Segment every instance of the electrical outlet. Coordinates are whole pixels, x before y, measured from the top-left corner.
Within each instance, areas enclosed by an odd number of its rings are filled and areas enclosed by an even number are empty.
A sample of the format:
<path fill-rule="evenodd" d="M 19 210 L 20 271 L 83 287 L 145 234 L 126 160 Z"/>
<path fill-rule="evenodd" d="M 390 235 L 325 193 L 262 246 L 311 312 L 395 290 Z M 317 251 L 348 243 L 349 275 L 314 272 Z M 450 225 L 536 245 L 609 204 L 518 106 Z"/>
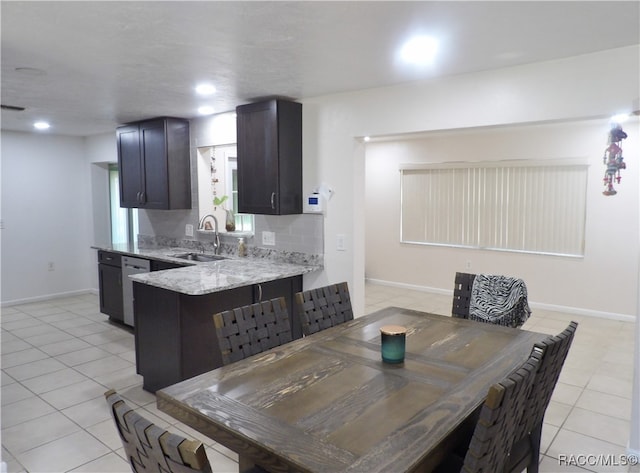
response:
<path fill-rule="evenodd" d="M 336 250 L 339 251 L 346 251 L 345 241 L 346 237 L 344 234 L 337 234 L 336 237 Z"/>
<path fill-rule="evenodd" d="M 275 246 L 276 242 L 275 241 L 275 232 L 266 231 L 262 231 L 262 244 L 268 246 Z"/>
<path fill-rule="evenodd" d="M 48 262 L 48 263 L 47 267 L 48 271 L 54 271 L 55 269 L 55 267 L 54 262 Z"/>
<path fill-rule="evenodd" d="M 195 236 L 194 235 L 194 226 L 191 224 L 186 224 L 185 227 L 185 235 L 191 237 Z"/>
<path fill-rule="evenodd" d="M 467 270 L 471 269 L 471 267 L 472 265 L 470 260 L 467 260 L 466 263 L 465 267 Z"/>

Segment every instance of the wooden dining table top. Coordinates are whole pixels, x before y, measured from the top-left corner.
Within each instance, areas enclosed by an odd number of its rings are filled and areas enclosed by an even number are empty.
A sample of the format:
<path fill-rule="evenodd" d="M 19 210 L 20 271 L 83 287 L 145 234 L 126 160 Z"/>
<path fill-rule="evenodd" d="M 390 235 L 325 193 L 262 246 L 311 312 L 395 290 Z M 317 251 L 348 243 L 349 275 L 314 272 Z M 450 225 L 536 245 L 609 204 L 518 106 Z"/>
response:
<path fill-rule="evenodd" d="M 461 429 L 481 406 L 491 385 L 499 381 L 526 360 L 534 344 L 546 336 L 538 333 L 394 307 L 390 307 L 167 387 L 156 393 L 158 408 L 239 454 L 240 462 L 255 463 L 270 471 L 393 473 L 412 471 L 429 471 L 451 450 Z M 391 324 L 407 327 L 405 362 L 395 365 L 381 361 L 380 327 Z"/>

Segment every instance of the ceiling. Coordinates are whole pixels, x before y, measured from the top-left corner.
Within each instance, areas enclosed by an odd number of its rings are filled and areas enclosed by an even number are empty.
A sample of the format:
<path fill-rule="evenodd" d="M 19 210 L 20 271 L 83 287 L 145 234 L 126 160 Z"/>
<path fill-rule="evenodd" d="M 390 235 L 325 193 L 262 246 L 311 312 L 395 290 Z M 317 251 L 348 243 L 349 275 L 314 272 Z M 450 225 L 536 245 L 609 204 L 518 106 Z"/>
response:
<path fill-rule="evenodd" d="M 46 120 L 52 123 L 48 133 L 83 136 L 113 131 L 118 124 L 163 115 L 194 118 L 200 105 L 212 105 L 216 112 L 232 111 L 237 105 L 268 96 L 280 96 L 298 99 L 561 58 L 640 43 L 640 1 L 539 1 L 335 2 L 146 1 L 142 2 L 40 1 L 0 1 L 1 31 L 1 104 L 26 108 L 23 112 L 2 110 L 1 125 L 4 130 L 32 131 L 34 120 Z M 440 38 L 439 54 L 430 66 L 405 66 L 397 59 L 400 43 L 417 33 L 427 33 Z M 210 80 L 218 92 L 207 100 L 194 94 L 195 84 Z"/>

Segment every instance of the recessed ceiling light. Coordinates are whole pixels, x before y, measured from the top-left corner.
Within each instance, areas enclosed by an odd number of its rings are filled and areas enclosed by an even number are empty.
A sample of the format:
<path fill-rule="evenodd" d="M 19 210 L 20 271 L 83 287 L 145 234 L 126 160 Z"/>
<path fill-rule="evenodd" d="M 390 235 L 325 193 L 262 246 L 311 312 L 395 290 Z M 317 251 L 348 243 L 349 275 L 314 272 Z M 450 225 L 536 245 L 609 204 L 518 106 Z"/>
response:
<path fill-rule="evenodd" d="M 210 115 L 214 113 L 214 108 L 210 106 L 202 106 L 198 108 L 198 113 L 202 115 Z"/>
<path fill-rule="evenodd" d="M 366 142 L 369 142 L 371 138 L 369 137 L 371 136 L 364 136 L 363 140 Z"/>
<path fill-rule="evenodd" d="M 211 84 L 207 83 L 203 83 L 198 85 L 195 89 L 198 94 L 203 96 L 207 96 L 212 95 L 216 92 L 216 87 Z"/>
<path fill-rule="evenodd" d="M 39 130 L 45 130 L 50 128 L 50 124 L 46 122 L 42 121 L 38 121 L 33 124 L 34 128 L 38 129 Z"/>
<path fill-rule="evenodd" d="M 401 48 L 400 55 L 405 62 L 416 65 L 423 65 L 430 64 L 434 59 L 438 49 L 439 41 L 430 36 L 416 36 L 405 43 Z"/>

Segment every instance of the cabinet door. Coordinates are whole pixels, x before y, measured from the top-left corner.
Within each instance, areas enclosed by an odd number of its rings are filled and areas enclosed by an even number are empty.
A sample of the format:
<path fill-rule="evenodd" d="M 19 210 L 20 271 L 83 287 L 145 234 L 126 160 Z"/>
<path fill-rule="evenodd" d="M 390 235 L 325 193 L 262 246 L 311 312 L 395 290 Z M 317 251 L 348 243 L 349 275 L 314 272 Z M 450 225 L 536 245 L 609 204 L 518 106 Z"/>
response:
<path fill-rule="evenodd" d="M 238 195 L 238 212 L 245 213 L 275 215 L 279 214 L 279 201 L 278 173 L 279 169 L 278 154 L 277 113 L 276 101 L 270 101 L 237 107 Z"/>
<path fill-rule="evenodd" d="M 278 192 L 278 215 L 301 214 L 303 199 L 302 192 L 302 105 L 296 102 L 278 101 Z"/>
<path fill-rule="evenodd" d="M 254 285 L 254 303 L 279 297 L 285 297 L 288 313 L 290 318 L 292 334 L 293 339 L 301 338 L 302 334 L 301 325 L 294 297 L 295 293 L 302 290 L 302 276 L 295 276 L 293 277 L 271 281 Z"/>
<path fill-rule="evenodd" d="M 140 123 L 139 128 L 140 147 L 142 155 L 143 177 L 141 207 L 153 209 L 165 209 L 169 208 L 169 199 L 168 192 L 169 188 L 168 177 L 168 161 L 165 130 L 165 121 L 160 119 Z"/>
<path fill-rule="evenodd" d="M 123 321 L 124 317 L 123 304 L 123 298 L 122 277 L 121 268 L 104 264 L 99 264 L 99 288 L 100 292 L 99 296 L 100 308 L 100 312 L 118 320 Z"/>
<path fill-rule="evenodd" d="M 136 125 L 129 125 L 117 128 L 118 164 L 119 168 L 120 190 L 120 207 L 135 208 L 140 207 L 140 199 L 142 191 L 142 176 L 143 172 L 142 159 L 139 137 L 139 127 Z"/>
<path fill-rule="evenodd" d="M 120 178 L 121 207 L 159 209 L 186 209 L 191 208 L 190 155 L 189 140 L 189 121 L 181 119 L 162 117 L 119 127 L 117 131 Z"/>

